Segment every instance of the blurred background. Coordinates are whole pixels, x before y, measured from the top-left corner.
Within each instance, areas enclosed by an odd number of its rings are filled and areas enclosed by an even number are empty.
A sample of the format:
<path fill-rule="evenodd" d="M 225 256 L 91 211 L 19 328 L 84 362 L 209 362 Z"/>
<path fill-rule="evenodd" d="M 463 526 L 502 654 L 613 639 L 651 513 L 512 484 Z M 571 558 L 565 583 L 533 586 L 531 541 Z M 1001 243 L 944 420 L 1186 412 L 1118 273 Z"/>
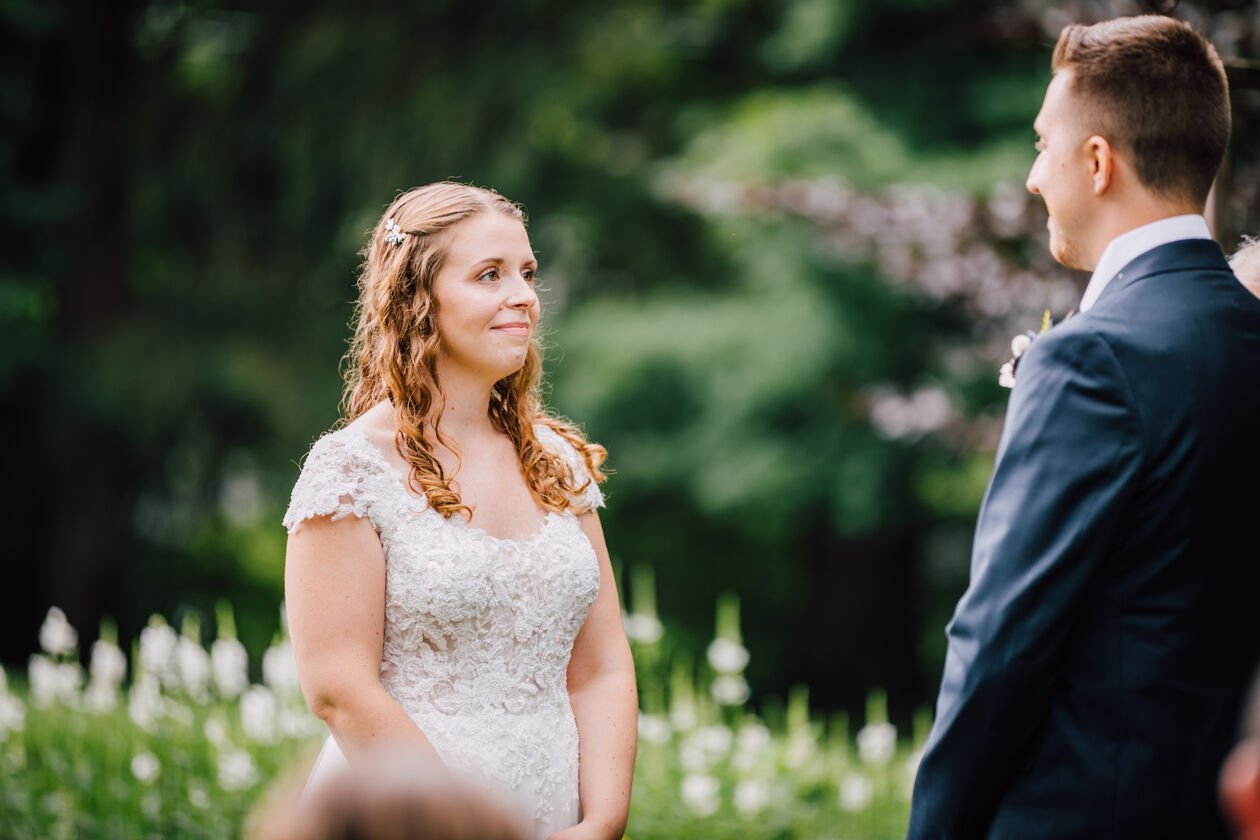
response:
<path fill-rule="evenodd" d="M 607 539 L 624 579 L 649 568 L 671 645 L 700 652 L 713 635 L 714 604 L 724 592 L 739 595 L 753 705 L 807 684 L 814 709 L 858 711 L 872 689 L 885 689 L 894 721 L 932 702 L 944 650 L 943 626 L 966 582 L 972 526 L 987 479 L 1008 394 L 995 382 L 1011 336 L 1075 308 L 1085 278 L 1055 267 L 1046 253 L 1044 208 L 1022 189 L 1053 44 L 1063 24 L 1163 8 L 1208 33 L 1230 65 L 1235 113 L 1234 145 L 1212 201 L 1211 220 L 1226 251 L 1260 227 L 1260 4 L 1251 0 L 1170 3 L 943 0 L 542 0 L 506 2 L 186 2 L 0 2 L 0 394 L 6 434 L 0 662 L 23 666 L 50 605 L 61 606 L 89 645 L 103 616 L 113 616 L 124 650 L 152 613 L 213 621 L 217 600 L 233 604 L 238 635 L 255 661 L 278 630 L 285 535 L 279 521 L 307 447 L 336 421 L 358 257 L 366 232 L 398 190 L 448 177 L 492 187 L 526 206 L 542 271 L 549 350 L 549 403 L 609 448 Z"/>

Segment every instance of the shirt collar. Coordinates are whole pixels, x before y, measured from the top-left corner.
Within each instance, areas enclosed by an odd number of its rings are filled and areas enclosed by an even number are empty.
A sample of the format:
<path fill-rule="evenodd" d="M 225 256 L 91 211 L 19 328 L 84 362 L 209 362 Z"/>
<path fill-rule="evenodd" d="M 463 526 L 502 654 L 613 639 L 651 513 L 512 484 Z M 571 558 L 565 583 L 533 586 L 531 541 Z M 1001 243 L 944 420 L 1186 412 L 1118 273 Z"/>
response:
<path fill-rule="evenodd" d="M 1079 308 L 1083 313 L 1095 304 L 1107 285 L 1124 266 L 1141 255 L 1155 248 L 1172 242 L 1190 239 L 1212 239 L 1211 233 L 1203 216 L 1195 214 L 1189 214 L 1165 218 L 1139 227 L 1112 239 L 1103 252 L 1087 286 Z"/>

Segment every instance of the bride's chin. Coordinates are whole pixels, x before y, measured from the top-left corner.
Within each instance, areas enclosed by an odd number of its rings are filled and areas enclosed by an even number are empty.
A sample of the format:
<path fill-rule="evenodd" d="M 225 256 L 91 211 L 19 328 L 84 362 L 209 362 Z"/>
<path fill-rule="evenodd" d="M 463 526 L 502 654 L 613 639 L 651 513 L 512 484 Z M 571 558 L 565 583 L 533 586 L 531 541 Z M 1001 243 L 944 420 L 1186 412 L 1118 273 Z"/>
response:
<path fill-rule="evenodd" d="M 500 366 L 495 373 L 494 380 L 497 382 L 510 378 L 523 369 L 526 355 L 522 354 L 520 360 L 514 360 L 515 364 Z"/>

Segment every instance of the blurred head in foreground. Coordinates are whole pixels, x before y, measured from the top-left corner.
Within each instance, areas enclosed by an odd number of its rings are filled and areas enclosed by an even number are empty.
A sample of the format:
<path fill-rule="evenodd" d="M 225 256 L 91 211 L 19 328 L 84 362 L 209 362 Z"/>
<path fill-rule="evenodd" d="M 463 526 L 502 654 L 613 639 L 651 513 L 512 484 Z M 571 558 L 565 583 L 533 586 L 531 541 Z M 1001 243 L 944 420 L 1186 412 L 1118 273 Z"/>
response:
<path fill-rule="evenodd" d="M 384 751 L 362 760 L 303 797 L 301 784 L 306 772 L 278 782 L 254 811 L 247 829 L 246 840 L 526 840 L 506 810 L 482 790 L 453 775 L 440 765 L 396 752 Z"/>
<path fill-rule="evenodd" d="M 1260 239 L 1249 237 L 1243 237 L 1243 243 L 1239 248 L 1229 259 L 1230 265 L 1238 279 L 1254 294 L 1260 297 Z"/>
<path fill-rule="evenodd" d="M 1252 686 L 1250 698 L 1246 708 L 1243 737 L 1227 759 L 1222 772 L 1220 785 L 1221 799 L 1227 813 L 1232 818 L 1239 840 L 1260 840 L 1260 672 Z"/>

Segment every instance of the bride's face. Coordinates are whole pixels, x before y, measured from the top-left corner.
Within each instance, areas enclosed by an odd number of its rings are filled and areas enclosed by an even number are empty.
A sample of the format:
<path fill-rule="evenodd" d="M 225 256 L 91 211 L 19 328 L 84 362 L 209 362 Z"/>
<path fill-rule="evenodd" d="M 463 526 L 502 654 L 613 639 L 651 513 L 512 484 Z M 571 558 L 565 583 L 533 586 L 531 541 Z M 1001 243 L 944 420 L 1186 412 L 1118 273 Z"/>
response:
<path fill-rule="evenodd" d="M 436 326 L 440 342 L 439 359 L 493 383 L 515 372 L 523 366 L 541 310 L 534 285 L 537 263 L 522 221 L 500 212 L 486 211 L 466 219 L 447 231 L 446 260 L 434 279 L 432 291 L 437 304 Z"/>

